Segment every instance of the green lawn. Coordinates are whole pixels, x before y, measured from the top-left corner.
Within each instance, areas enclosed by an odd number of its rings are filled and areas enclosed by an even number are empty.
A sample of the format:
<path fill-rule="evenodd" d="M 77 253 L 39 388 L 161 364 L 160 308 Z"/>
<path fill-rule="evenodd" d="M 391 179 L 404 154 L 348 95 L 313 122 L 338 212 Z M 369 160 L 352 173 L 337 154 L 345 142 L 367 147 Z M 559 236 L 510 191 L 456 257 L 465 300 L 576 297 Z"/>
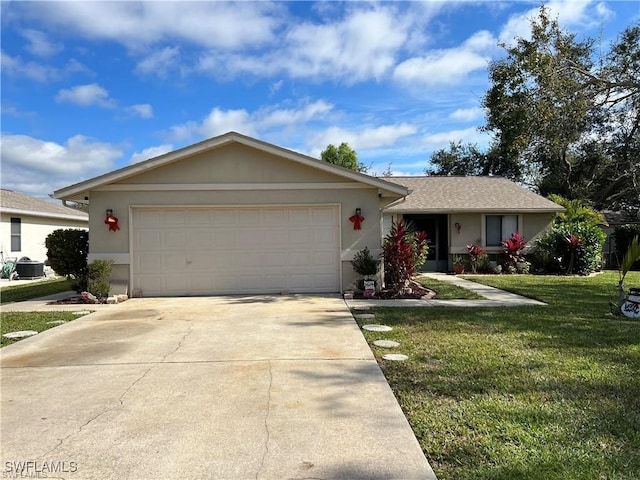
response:
<path fill-rule="evenodd" d="M 426 277 L 418 277 L 417 282 L 437 293 L 435 299 L 441 300 L 448 299 L 482 299 L 482 297 L 474 292 L 465 289 L 453 284 Z"/>
<path fill-rule="evenodd" d="M 57 278 L 57 279 L 38 281 L 31 284 L 24 284 L 3 288 L 0 292 L 0 303 L 3 304 L 28 300 L 71 290 L 70 282 L 64 278 Z"/>
<path fill-rule="evenodd" d="M 2 315 L 2 321 L 0 327 L 1 335 L 10 332 L 28 330 L 33 330 L 39 332 L 58 326 L 59 325 L 49 325 L 47 322 L 59 320 L 70 321 L 75 320 L 82 315 L 76 315 L 71 312 L 4 312 Z M 5 347 L 21 339 L 8 339 L 0 336 L 0 346 Z"/>
<path fill-rule="evenodd" d="M 375 308 L 376 322 L 393 326 L 394 330 L 388 334 L 365 332 L 368 341 L 384 338 L 400 341 L 397 352 L 409 355 L 409 361 L 402 363 L 384 362 L 380 356 L 390 351 L 371 346 L 426 455 L 440 479 L 571 479 L 639 479 L 640 473 L 640 321 L 609 317 L 608 302 L 616 298 L 617 273 L 609 272 L 595 277 L 474 276 L 473 280 L 503 288 L 548 302 L 549 306 L 506 308 Z M 626 286 L 640 286 L 640 272 L 632 272 L 627 276 Z"/>

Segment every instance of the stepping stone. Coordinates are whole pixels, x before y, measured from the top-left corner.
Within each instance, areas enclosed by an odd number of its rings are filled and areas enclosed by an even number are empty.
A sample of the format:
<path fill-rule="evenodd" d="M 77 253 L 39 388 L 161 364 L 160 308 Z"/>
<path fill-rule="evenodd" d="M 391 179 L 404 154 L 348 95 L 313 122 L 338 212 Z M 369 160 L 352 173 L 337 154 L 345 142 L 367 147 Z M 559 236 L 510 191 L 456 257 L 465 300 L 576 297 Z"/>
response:
<path fill-rule="evenodd" d="M 62 320 L 54 320 L 56 321 L 51 321 L 45 323 L 48 325 L 58 325 L 66 323 L 66 321 Z"/>
<path fill-rule="evenodd" d="M 354 315 L 354 318 L 359 319 L 371 319 L 375 318 L 375 315 L 373 314 L 358 314 Z"/>
<path fill-rule="evenodd" d="M 25 330 L 27 331 L 22 331 L 10 332 L 3 335 L 3 337 L 11 339 L 30 337 L 39 333 L 37 331 L 29 330 Z"/>
<path fill-rule="evenodd" d="M 374 340 L 374 345 L 384 348 L 394 348 L 399 346 L 400 344 L 397 342 L 389 340 L 376 340 L 375 342 Z"/>
<path fill-rule="evenodd" d="M 83 310 L 81 311 L 77 311 L 71 312 L 72 314 L 77 315 L 86 315 L 91 313 L 92 312 L 87 310 Z"/>
<path fill-rule="evenodd" d="M 404 361 L 408 359 L 408 355 L 398 354 L 386 354 L 381 357 L 385 360 L 394 361 Z"/>
<path fill-rule="evenodd" d="M 368 331 L 379 332 L 384 332 L 393 331 L 392 327 L 387 326 L 383 325 L 372 324 L 368 325 L 365 325 L 361 328 Z"/>
<path fill-rule="evenodd" d="M 366 311 L 370 310 L 370 307 L 366 306 L 359 306 L 361 307 L 356 307 L 355 310 L 358 311 Z"/>

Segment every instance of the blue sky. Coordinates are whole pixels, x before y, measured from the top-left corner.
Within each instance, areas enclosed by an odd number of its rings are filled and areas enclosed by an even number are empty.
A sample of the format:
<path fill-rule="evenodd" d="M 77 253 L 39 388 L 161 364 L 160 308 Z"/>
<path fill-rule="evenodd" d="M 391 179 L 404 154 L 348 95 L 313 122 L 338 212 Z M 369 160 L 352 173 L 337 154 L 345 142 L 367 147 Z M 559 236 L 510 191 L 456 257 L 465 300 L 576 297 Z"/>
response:
<path fill-rule="evenodd" d="M 394 174 L 422 174 L 432 152 L 458 139 L 485 146 L 490 139 L 476 129 L 485 122 L 481 102 L 488 85 L 487 65 L 505 53 L 497 44 L 528 35 L 529 18 L 535 15 L 540 2 L 273 2 L 2 2 L 2 85 L 2 187 L 43 197 L 64 186 L 233 130 L 316 157 L 330 143 L 348 142 L 374 174 L 380 174 L 390 166 Z M 640 18 L 638 1 L 547 1 L 552 15 L 567 29 L 582 37 L 601 38 L 605 46 L 628 25 Z"/>

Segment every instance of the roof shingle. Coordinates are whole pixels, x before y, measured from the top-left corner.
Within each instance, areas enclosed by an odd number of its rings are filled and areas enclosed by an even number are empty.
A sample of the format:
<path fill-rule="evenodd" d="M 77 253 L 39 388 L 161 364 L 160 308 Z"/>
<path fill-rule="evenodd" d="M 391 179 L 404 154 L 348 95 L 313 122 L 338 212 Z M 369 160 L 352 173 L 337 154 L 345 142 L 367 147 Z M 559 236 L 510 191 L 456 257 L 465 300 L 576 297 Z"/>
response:
<path fill-rule="evenodd" d="M 31 212 L 35 215 L 39 215 L 47 217 L 63 215 L 78 217 L 79 220 L 88 219 L 88 213 L 59 204 L 50 202 L 18 192 L 2 189 L 0 193 L 0 205 L 2 210 L 15 210 Z"/>
<path fill-rule="evenodd" d="M 564 210 L 561 206 L 507 179 L 501 177 L 457 176 L 413 176 L 409 177 L 389 177 L 388 180 L 409 187 L 410 193 L 405 199 L 398 201 L 385 209 L 386 212 L 409 213 L 442 213 L 465 212 L 556 212 Z"/>

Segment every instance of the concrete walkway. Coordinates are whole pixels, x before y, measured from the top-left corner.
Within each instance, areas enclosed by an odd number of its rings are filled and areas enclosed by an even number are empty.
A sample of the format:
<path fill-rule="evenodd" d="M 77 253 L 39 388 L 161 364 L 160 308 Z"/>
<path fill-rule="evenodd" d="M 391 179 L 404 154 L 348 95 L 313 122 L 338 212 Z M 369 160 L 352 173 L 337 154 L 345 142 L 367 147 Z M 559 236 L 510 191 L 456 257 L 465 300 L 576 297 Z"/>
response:
<path fill-rule="evenodd" d="M 0 426 L 1 464 L 7 475 L 35 477 L 45 464 L 67 469 L 65 473 L 48 472 L 47 478 L 84 479 L 242 479 L 263 480 L 302 479 L 413 479 L 427 480 L 436 478 L 373 355 L 345 302 L 337 295 L 247 296 L 243 297 L 144 298 L 113 305 L 1 349 L 0 360 L 2 377 Z"/>
<path fill-rule="evenodd" d="M 420 275 L 453 284 L 476 293 L 484 298 L 484 300 L 469 300 L 465 299 L 439 300 L 437 298 L 429 300 L 413 299 L 391 300 L 375 300 L 363 299 L 345 300 L 350 308 L 382 306 L 387 307 L 501 307 L 541 305 L 547 305 L 540 301 L 460 278 L 459 276 L 442 273 L 428 272 Z"/>
<path fill-rule="evenodd" d="M 110 308 L 114 305 L 102 304 L 75 304 L 49 305 L 50 302 L 67 298 L 77 294 L 73 290 L 31 300 L 5 304 L 0 306 L 0 312 L 25 312 L 48 311 L 54 312 L 57 311 L 96 311 Z"/>

